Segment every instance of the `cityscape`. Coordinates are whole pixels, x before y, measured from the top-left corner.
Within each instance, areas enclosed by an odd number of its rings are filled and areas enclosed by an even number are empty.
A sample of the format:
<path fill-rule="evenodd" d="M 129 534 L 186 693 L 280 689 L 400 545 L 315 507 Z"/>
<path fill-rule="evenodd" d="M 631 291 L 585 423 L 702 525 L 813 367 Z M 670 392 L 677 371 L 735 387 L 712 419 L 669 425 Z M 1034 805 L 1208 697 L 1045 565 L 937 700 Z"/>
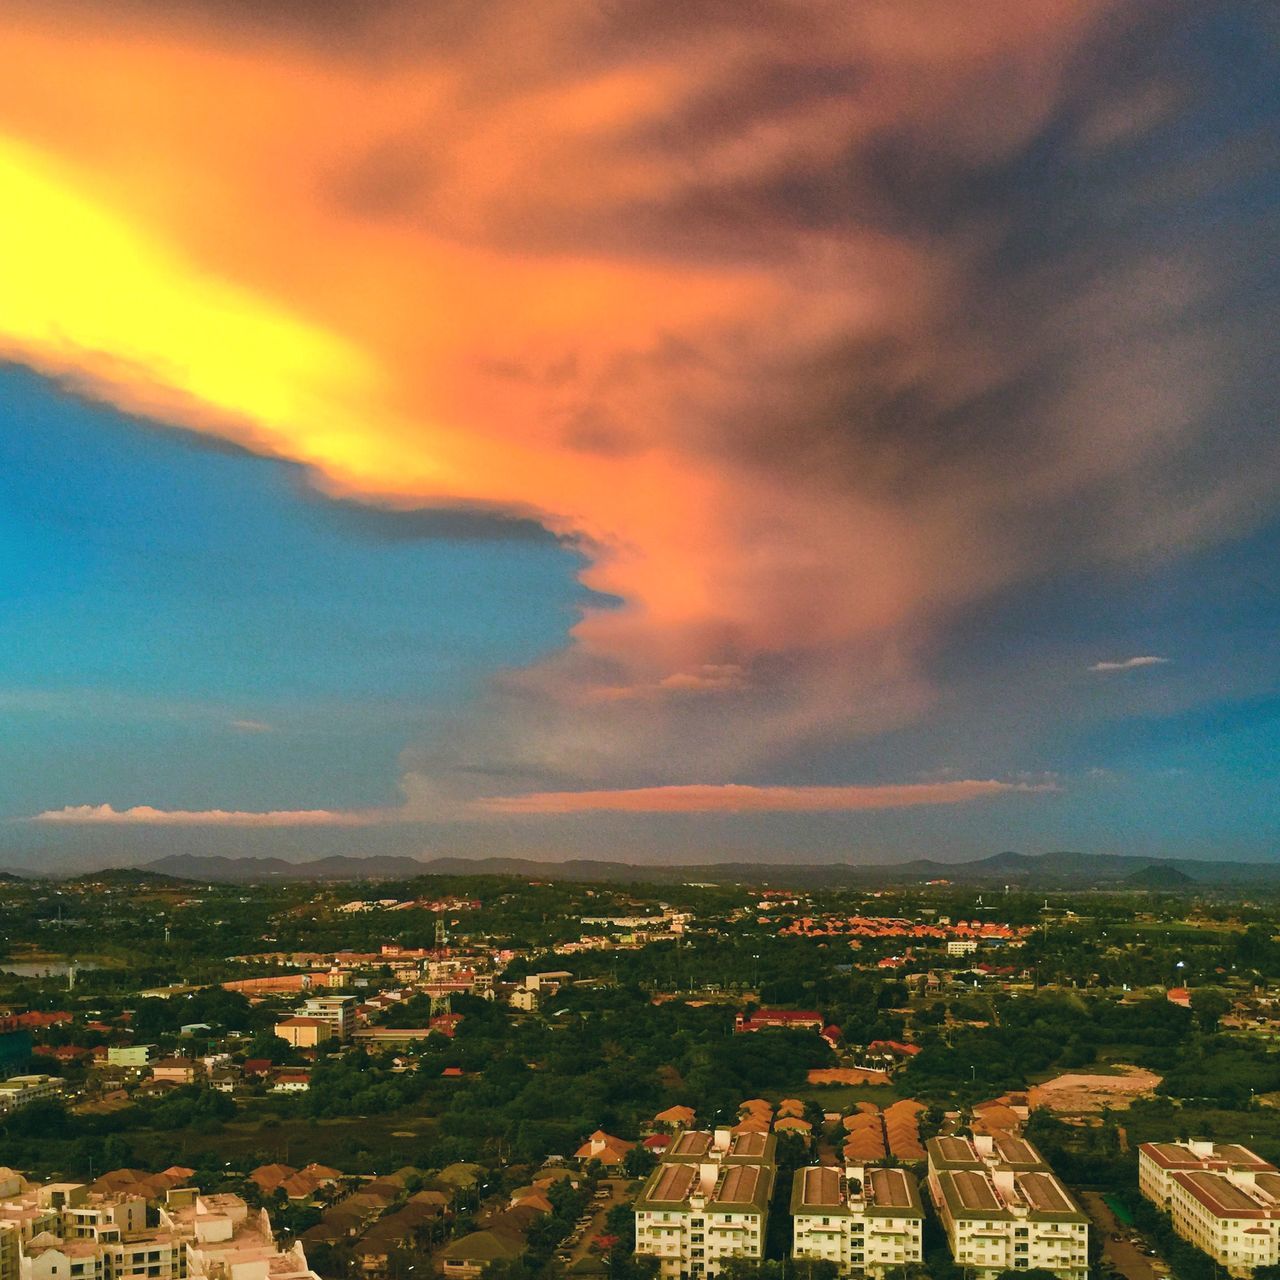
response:
<path fill-rule="evenodd" d="M 1163 1280 L 1280 1275 L 1280 952 L 1276 890 L 1180 883 L 1176 867 L 1154 865 L 1111 887 L 1039 890 L 1033 879 L 981 885 L 889 874 L 877 887 L 811 889 L 734 881 L 654 884 L 570 880 L 549 866 L 542 877 L 432 875 L 409 880 L 258 880 L 248 859 L 242 877 L 203 882 L 143 869 L 0 881 L 1 955 L 0 1248 L 4 1280 L 293 1277 L 402 1280 L 411 1273 L 514 1280 L 562 1274 L 628 1280 L 835 1280 L 1011 1280 Z"/>
<path fill-rule="evenodd" d="M 1 0 L 0 77 L 0 1280 L 1280 1280 L 1280 1 L 1171 0 Z"/>

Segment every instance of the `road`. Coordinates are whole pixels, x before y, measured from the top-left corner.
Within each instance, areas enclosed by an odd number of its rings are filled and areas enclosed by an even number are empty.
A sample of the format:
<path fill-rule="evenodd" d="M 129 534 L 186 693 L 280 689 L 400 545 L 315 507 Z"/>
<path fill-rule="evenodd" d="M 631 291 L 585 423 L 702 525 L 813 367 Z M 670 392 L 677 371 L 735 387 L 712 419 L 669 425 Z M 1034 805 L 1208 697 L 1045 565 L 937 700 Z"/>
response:
<path fill-rule="evenodd" d="M 1117 1241 L 1112 1236 L 1132 1229 L 1119 1224 L 1099 1192 L 1081 1192 L 1081 1199 L 1095 1229 L 1102 1236 L 1104 1261 L 1128 1280 L 1155 1280 L 1156 1276 L 1169 1275 L 1169 1269 L 1160 1258 L 1149 1258 L 1136 1246 L 1123 1237 Z"/>

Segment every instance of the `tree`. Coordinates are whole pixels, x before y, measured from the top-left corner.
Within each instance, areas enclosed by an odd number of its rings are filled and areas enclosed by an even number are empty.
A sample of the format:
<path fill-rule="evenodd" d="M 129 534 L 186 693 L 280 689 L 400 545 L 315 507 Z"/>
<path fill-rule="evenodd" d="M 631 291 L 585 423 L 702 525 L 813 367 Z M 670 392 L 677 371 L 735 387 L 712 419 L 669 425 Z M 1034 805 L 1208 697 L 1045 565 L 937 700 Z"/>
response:
<path fill-rule="evenodd" d="M 1220 1018 L 1231 1009 L 1231 1001 L 1223 992 L 1215 988 L 1194 988 L 1190 995 L 1191 1007 L 1205 1032 L 1210 1033 L 1216 1030 Z"/>

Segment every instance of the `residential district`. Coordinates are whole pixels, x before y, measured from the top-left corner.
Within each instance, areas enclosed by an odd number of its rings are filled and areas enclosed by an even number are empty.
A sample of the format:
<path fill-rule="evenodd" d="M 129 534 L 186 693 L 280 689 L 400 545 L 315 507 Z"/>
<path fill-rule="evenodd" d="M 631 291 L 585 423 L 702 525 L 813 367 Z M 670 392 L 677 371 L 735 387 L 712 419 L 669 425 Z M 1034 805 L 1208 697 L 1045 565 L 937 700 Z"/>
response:
<path fill-rule="evenodd" d="M 199 881 L 119 871 L 74 881 L 0 880 L 0 1280 L 408 1280 L 412 1273 L 495 1280 L 607 1275 L 614 1280 L 831 1280 L 842 1275 L 890 1280 L 1280 1279 L 1280 947 L 1271 897 L 1158 882 L 1053 890 L 930 883 L 831 888 L 741 884 L 613 885 L 477 876 L 368 884 Z"/>

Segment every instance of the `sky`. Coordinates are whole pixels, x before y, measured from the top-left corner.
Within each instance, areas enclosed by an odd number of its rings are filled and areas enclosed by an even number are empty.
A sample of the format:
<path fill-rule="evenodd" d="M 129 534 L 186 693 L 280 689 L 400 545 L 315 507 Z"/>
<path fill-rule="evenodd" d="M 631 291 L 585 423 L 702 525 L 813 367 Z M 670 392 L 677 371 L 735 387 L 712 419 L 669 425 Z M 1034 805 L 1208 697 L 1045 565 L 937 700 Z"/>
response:
<path fill-rule="evenodd" d="M 463 0 L 360 6 L 317 0 L 11 0 L 0 19 L 0 578 L 0 865 L 21 869 L 143 862 L 174 852 L 304 858 L 332 853 L 617 858 L 645 862 L 967 859 L 1008 848 L 1268 860 L 1280 853 L 1280 479 L 1276 336 L 1280 326 L 1280 16 L 1273 6 L 1082 0 L 763 1 Z"/>

